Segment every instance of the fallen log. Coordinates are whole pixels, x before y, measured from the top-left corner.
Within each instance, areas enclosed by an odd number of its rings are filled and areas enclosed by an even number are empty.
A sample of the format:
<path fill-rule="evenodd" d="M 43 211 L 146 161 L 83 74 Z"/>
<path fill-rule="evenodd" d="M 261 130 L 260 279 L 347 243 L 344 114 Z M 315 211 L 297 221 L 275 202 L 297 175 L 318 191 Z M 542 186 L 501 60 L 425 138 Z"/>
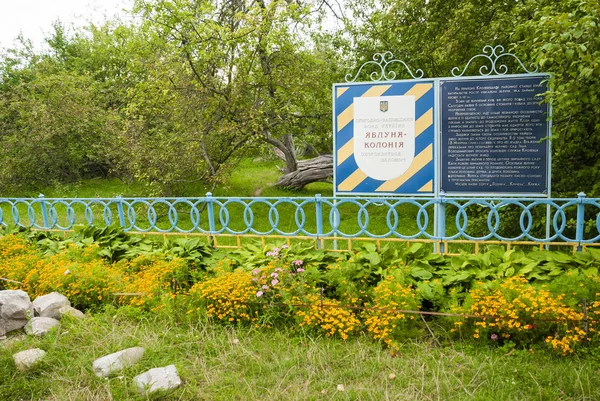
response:
<path fill-rule="evenodd" d="M 299 160 L 297 163 L 297 169 L 282 176 L 279 179 L 274 185 L 278 187 L 296 190 L 300 190 L 308 184 L 315 182 L 330 182 L 333 175 L 333 155 L 321 155 L 315 158 L 304 160 Z"/>

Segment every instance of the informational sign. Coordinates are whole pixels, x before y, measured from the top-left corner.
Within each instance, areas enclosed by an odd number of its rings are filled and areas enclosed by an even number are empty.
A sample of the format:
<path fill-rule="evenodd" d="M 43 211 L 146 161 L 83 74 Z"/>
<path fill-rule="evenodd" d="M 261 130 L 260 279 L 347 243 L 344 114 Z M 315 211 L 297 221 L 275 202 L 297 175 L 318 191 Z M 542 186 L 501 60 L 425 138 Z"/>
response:
<path fill-rule="evenodd" d="M 549 105 L 543 101 L 542 95 L 547 91 L 547 74 L 524 74 L 449 78 L 419 79 L 373 83 L 357 83 L 337 84 L 333 86 L 334 112 L 334 193 L 358 195 L 416 195 L 435 196 L 442 191 L 448 195 L 465 195 L 498 196 L 507 195 L 550 196 L 550 140 Z"/>
<path fill-rule="evenodd" d="M 335 148 L 334 163 L 335 193 L 340 194 L 387 195 L 392 194 L 415 195 L 432 195 L 434 191 L 434 119 L 435 101 L 433 80 L 416 80 L 412 81 L 399 81 L 382 84 L 339 84 L 334 86 L 334 114 Z"/>
<path fill-rule="evenodd" d="M 497 193 L 548 194 L 548 161 L 549 150 L 548 107 L 540 95 L 546 91 L 545 76 L 532 77 L 519 77 L 440 80 L 441 112 L 441 179 L 440 189 L 449 194 L 455 193 L 476 194 L 480 193 L 493 194 Z"/>
<path fill-rule="evenodd" d="M 357 165 L 367 176 L 383 181 L 397 178 L 407 171 L 414 159 L 415 141 L 415 96 L 383 96 L 379 97 L 354 98 L 355 115 L 354 120 L 354 153 Z"/>

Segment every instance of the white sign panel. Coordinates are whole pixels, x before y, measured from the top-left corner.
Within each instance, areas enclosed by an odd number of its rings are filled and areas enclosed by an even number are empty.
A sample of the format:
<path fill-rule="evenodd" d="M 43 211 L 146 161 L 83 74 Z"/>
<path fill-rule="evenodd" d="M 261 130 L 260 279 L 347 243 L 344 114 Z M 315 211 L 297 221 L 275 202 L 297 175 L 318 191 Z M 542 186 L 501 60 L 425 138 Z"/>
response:
<path fill-rule="evenodd" d="M 354 97 L 354 157 L 359 168 L 369 177 L 379 180 L 390 180 L 398 177 L 408 170 L 414 158 L 415 150 L 415 97 L 411 95 L 403 96 Z"/>

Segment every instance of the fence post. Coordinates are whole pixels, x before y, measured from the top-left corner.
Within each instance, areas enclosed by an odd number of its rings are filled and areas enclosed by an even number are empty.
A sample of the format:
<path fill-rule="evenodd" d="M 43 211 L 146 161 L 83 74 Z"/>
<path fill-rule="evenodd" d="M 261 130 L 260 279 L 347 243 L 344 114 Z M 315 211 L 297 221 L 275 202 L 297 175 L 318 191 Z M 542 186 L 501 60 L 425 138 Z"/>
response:
<path fill-rule="evenodd" d="M 118 214 L 120 227 L 125 228 L 125 219 L 123 205 L 121 194 L 116 196 L 116 201 Z"/>
<path fill-rule="evenodd" d="M 44 228 L 49 229 L 50 227 L 49 219 L 47 209 L 46 201 L 44 200 L 45 196 L 43 194 L 39 194 L 39 196 L 41 208 L 42 217 L 44 222 Z"/>
<path fill-rule="evenodd" d="M 439 246 L 439 253 L 443 253 L 446 251 L 444 243 L 442 242 L 446 234 L 446 197 L 444 191 L 440 191 L 440 195 L 438 203 L 436 204 L 438 208 L 437 214 L 436 235 L 440 241 Z"/>
<path fill-rule="evenodd" d="M 214 217 L 214 210 L 212 193 L 207 191 L 206 196 L 207 208 L 209 227 L 209 233 L 214 236 L 215 232 L 216 233 Z"/>
<path fill-rule="evenodd" d="M 320 249 L 322 248 L 320 239 L 322 236 L 323 232 L 322 209 L 321 198 L 321 194 L 317 194 L 315 195 L 316 217 L 316 228 L 317 244 L 317 248 Z"/>
<path fill-rule="evenodd" d="M 578 195 L 577 206 L 577 210 L 576 233 L 576 241 L 578 244 L 577 249 L 578 253 L 582 251 L 582 245 L 584 234 L 585 221 L 584 220 L 584 206 L 585 208 L 584 202 L 587 195 L 581 191 Z"/>

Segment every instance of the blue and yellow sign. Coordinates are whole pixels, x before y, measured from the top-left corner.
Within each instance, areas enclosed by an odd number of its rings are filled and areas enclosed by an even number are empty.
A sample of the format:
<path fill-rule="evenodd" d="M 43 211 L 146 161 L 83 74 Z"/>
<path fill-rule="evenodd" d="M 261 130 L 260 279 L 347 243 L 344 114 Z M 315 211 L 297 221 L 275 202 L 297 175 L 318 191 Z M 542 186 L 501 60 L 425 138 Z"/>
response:
<path fill-rule="evenodd" d="M 334 108 L 334 182 L 336 194 L 393 195 L 434 195 L 434 140 L 435 136 L 434 121 L 435 108 L 434 81 L 419 80 L 417 81 L 397 81 L 384 83 L 344 84 L 337 84 L 333 86 Z"/>

